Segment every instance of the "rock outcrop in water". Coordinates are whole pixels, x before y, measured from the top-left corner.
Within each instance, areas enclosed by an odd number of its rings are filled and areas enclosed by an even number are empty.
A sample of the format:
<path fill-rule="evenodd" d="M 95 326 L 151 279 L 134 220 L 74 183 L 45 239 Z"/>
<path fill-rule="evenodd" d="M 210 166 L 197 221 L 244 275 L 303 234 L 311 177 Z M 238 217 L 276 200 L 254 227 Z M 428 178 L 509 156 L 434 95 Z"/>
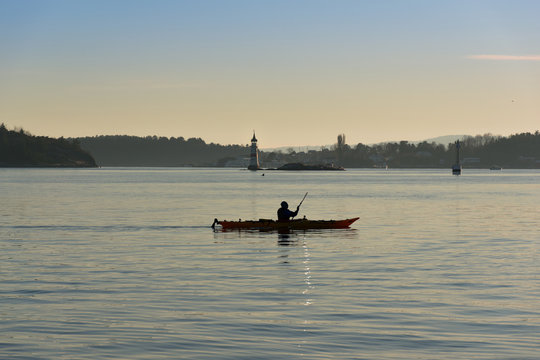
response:
<path fill-rule="evenodd" d="M 277 170 L 324 170 L 322 171 L 331 170 L 344 170 L 344 168 L 342 167 L 337 167 L 333 165 L 325 165 L 321 164 L 313 165 L 307 165 L 300 163 L 288 163 L 276 169 Z"/>
<path fill-rule="evenodd" d="M 23 130 L 15 131 L 7 130 L 4 124 L 0 124 L 0 167 L 97 167 L 95 160 L 90 154 L 81 149 L 77 140 L 70 141 L 63 138 L 58 139 L 40 136 L 38 137 L 28 134 Z"/>

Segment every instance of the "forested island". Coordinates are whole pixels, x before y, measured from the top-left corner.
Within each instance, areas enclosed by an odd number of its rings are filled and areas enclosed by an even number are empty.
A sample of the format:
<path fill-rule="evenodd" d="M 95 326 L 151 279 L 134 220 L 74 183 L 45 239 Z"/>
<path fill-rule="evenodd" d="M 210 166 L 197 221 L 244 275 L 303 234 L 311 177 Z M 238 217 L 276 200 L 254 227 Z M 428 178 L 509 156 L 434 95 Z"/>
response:
<path fill-rule="evenodd" d="M 41 136 L 33 136 L 22 129 L 17 131 L 13 130 L 8 130 L 3 123 L 0 126 L 0 167 L 97 167 L 95 160 L 89 153 L 81 149 L 80 145 L 77 140 L 68 140 L 63 138 L 57 139 Z"/>
<path fill-rule="evenodd" d="M 248 166 L 250 150 L 248 145 L 221 145 L 212 143 L 208 144 L 200 138 L 171 138 L 151 136 L 146 137 L 124 136 L 95 136 L 75 139 L 80 142 L 82 148 L 92 154 L 100 166 L 186 166 L 235 167 L 244 168 Z M 393 142 L 371 145 L 358 144 L 353 146 L 346 144 L 345 135 L 341 134 L 333 146 L 320 148 L 320 150 L 294 151 L 292 148 L 286 151 L 259 151 L 259 158 L 262 168 L 278 168 L 288 163 L 299 163 L 307 166 L 323 164 L 330 166 L 350 168 L 370 168 L 377 167 L 404 168 L 448 168 L 455 162 L 455 143 L 450 143 L 445 145 L 433 142 L 412 143 L 407 141 Z M 506 137 L 489 135 L 466 136 L 461 139 L 461 161 L 464 168 L 489 168 L 493 167 L 514 168 L 540 168 L 540 132 L 522 133 Z"/>

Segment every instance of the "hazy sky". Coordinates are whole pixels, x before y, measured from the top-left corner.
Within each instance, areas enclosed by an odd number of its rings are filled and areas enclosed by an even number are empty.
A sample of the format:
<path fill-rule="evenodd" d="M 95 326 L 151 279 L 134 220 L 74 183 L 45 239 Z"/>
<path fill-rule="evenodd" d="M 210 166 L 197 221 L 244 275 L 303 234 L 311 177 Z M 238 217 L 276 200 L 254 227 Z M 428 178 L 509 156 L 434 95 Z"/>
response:
<path fill-rule="evenodd" d="M 491 133 L 501 135 L 540 130 L 540 1 L 509 1 L 321 0 L 192 0 L 188 1 L 140 0 L 0 0 L 0 119 L 8 128 L 21 127 L 36 135 L 71 137 L 113 134 L 200 137 L 206 141 L 227 144 L 248 144 L 255 129 L 261 147 L 332 144 L 339 133 L 345 133 L 349 144 L 421 139 L 443 135 Z"/>

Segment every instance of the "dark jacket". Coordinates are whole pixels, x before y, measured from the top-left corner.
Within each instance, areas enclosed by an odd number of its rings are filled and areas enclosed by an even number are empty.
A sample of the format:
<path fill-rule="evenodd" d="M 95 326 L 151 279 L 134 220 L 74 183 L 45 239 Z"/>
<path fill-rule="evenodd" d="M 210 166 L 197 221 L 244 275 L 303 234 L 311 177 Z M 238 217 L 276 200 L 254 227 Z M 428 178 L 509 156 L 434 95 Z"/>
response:
<path fill-rule="evenodd" d="M 299 208 L 294 212 L 291 211 L 287 208 L 280 207 L 277 212 L 278 220 L 283 221 L 290 220 L 291 217 L 295 217 L 298 213 Z"/>

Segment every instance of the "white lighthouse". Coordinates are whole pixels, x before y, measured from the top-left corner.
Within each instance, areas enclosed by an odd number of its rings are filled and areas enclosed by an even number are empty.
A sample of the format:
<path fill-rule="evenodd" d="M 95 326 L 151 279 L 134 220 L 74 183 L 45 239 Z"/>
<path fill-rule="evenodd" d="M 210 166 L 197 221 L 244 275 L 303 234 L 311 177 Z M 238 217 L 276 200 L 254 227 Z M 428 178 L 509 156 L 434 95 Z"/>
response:
<path fill-rule="evenodd" d="M 250 163 L 248 167 L 249 170 L 259 170 L 258 150 L 257 145 L 257 140 L 254 131 L 251 141 L 251 142 Z"/>

